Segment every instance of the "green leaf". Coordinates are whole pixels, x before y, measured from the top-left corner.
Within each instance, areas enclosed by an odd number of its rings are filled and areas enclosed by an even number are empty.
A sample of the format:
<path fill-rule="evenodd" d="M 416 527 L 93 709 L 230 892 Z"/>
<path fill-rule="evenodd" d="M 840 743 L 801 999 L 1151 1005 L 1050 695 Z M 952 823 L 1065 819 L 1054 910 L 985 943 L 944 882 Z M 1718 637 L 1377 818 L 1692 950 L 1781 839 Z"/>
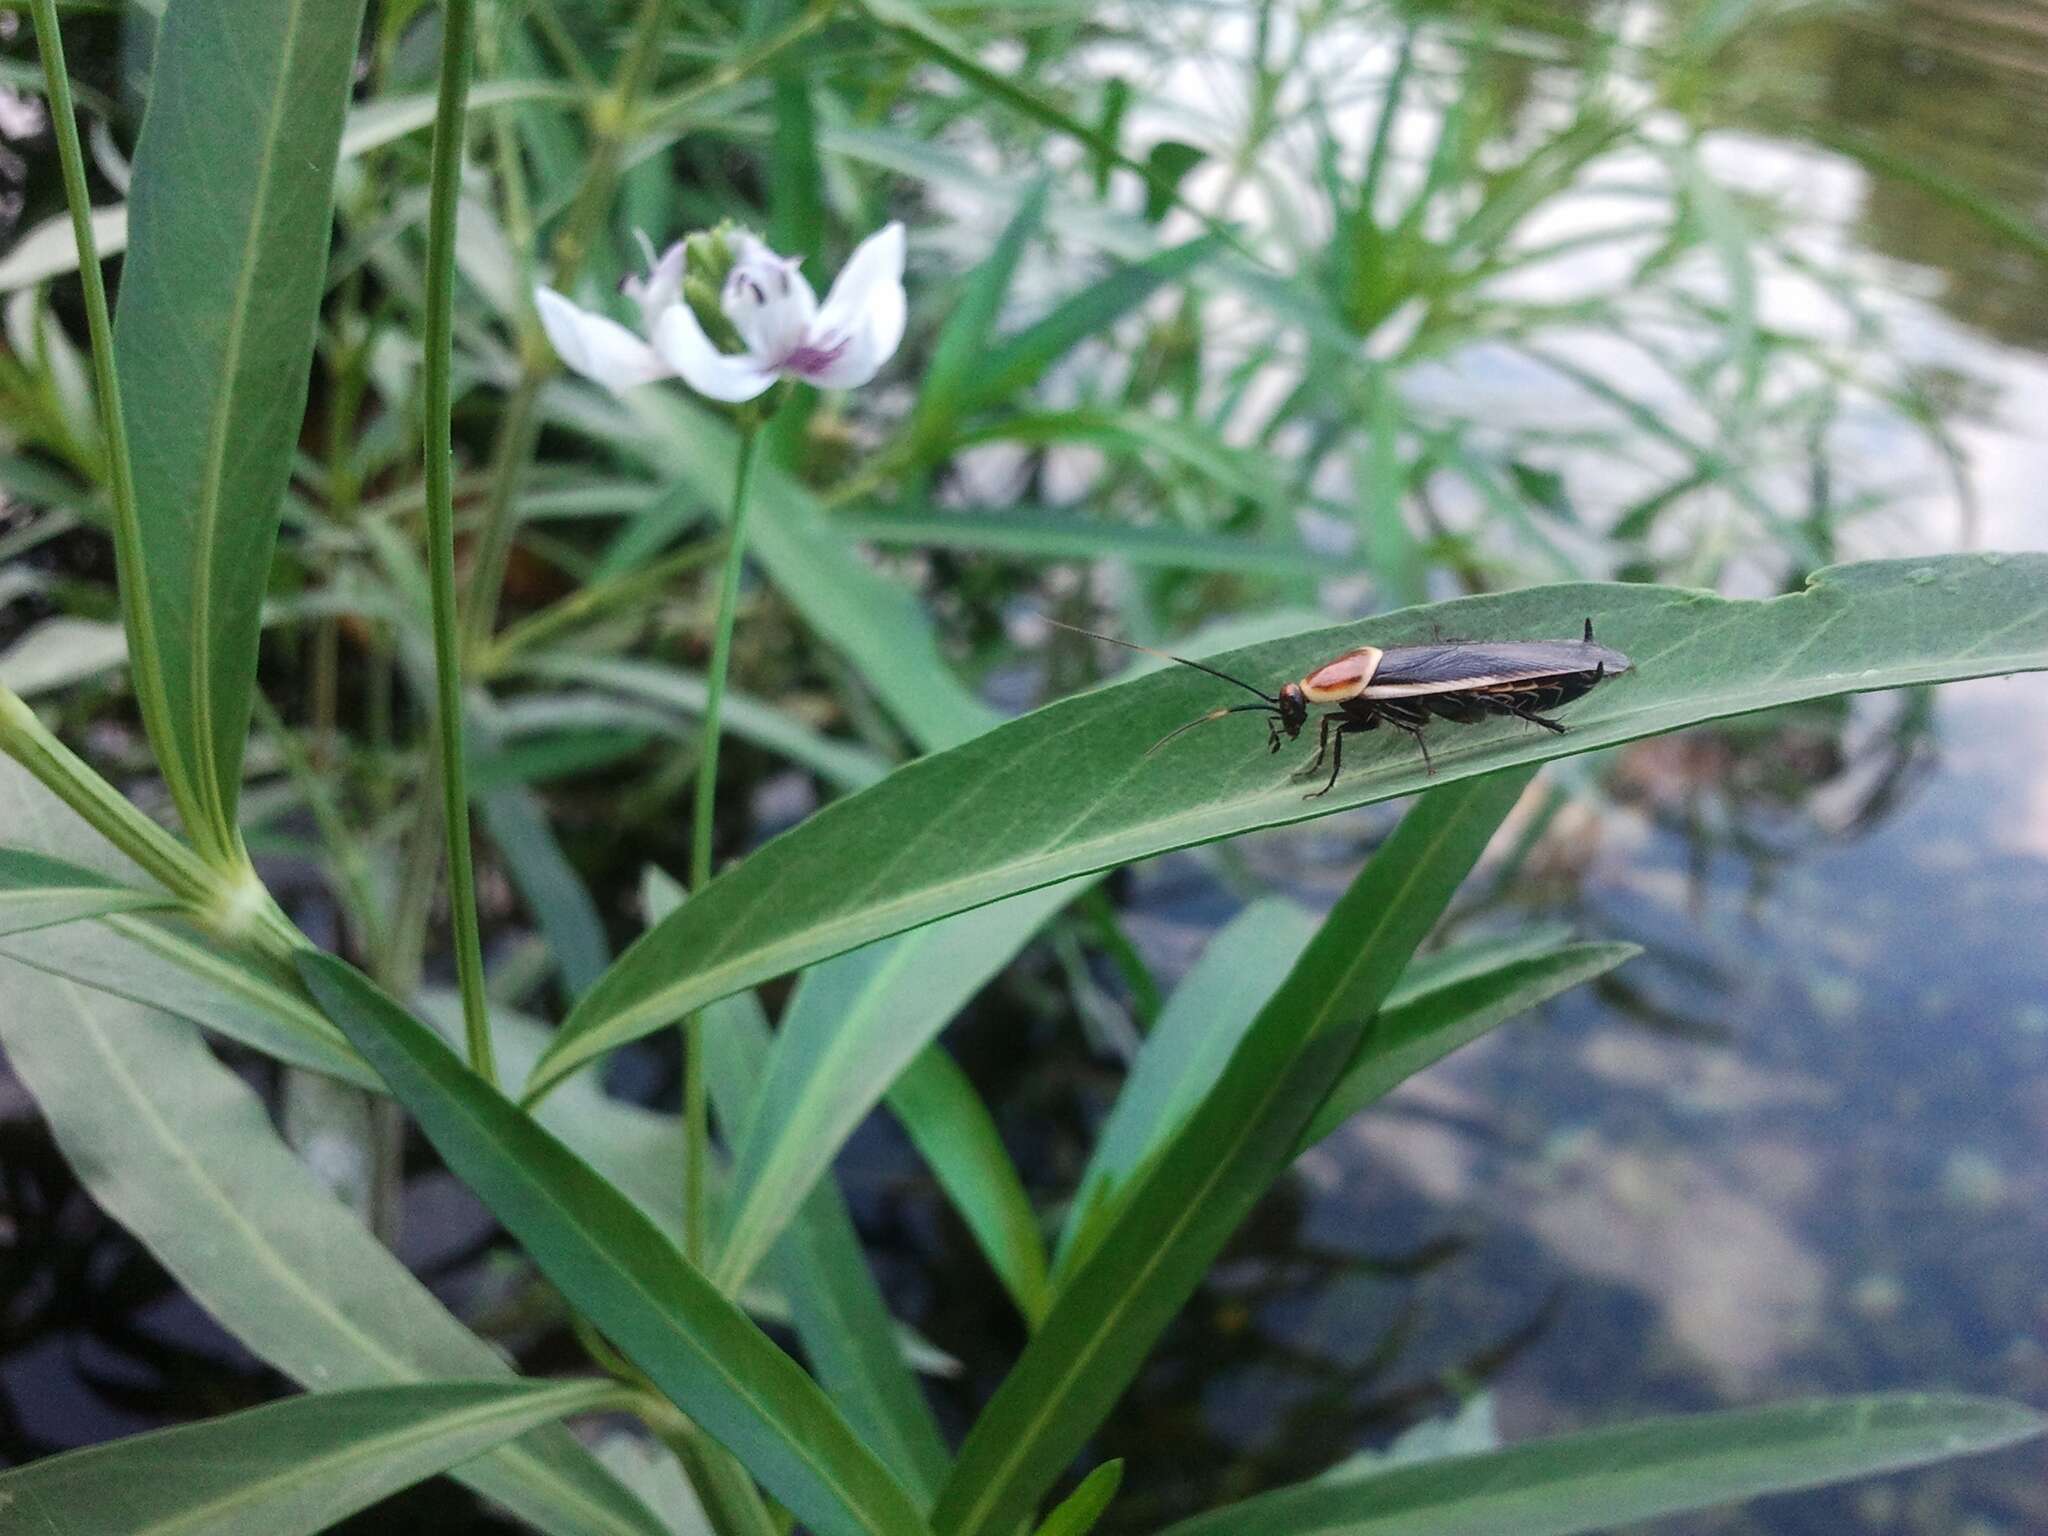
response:
<path fill-rule="evenodd" d="M 984 363 L 993 329 L 1024 250 L 1043 222 L 1051 181 L 1041 177 L 1027 191 L 989 254 L 968 276 L 964 292 L 940 329 L 913 411 L 903 431 L 905 451 L 915 458 L 926 458 L 944 447 L 961 417 L 969 410 L 973 379 Z"/>
<path fill-rule="evenodd" d="M 364 0 L 183 0 L 165 14 L 134 169 L 128 241 L 114 335 L 134 471 L 139 529 L 118 548 L 132 665 L 158 757 L 194 841 L 217 863 L 239 859 L 236 808 L 254 688 L 261 607 L 303 413 L 329 237 L 338 144 L 357 59 Z"/>
<path fill-rule="evenodd" d="M 0 848 L 0 938 L 119 912 L 174 905 L 171 898 L 162 894 L 128 888 L 61 860 L 16 848 Z"/>
<path fill-rule="evenodd" d="M 139 1238 L 178 1283 L 257 1356 L 305 1386 L 322 1390 L 447 1378 L 511 1377 L 499 1353 L 459 1324 L 290 1153 L 245 1084 L 208 1053 L 190 1026 L 72 983 L 0 962 L 10 1006 L 0 1010 L 0 1046 L 48 1118 L 60 1147 L 98 1204 Z M 458 1478 L 554 1536 L 661 1536 L 661 1526 L 563 1430 L 545 1428 L 458 1470 Z"/>
<path fill-rule="evenodd" d="M 547 1384 L 506 1380 L 420 1383 L 304 1395 L 211 1419 L 73 1451 L 0 1474 L 0 1515 L 13 1508 L 39 1533 L 62 1536 L 313 1536 L 383 1498 L 555 1419 L 608 1407 L 629 1394 L 610 1380 Z"/>
<path fill-rule="evenodd" d="M 1077 1266 L 1022 1355 L 974 1423 L 932 1515 L 938 1536 L 980 1536 L 1012 1530 L 1025 1519 L 1103 1420 L 1240 1222 L 1288 1165 L 1312 1114 L 1351 1058 L 1372 1015 L 1526 786 L 1533 769 L 1448 785 L 1422 798 L 1355 879 L 1257 1017 L 1198 1108 L 1131 1184 L 1092 1255 Z"/>
<path fill-rule="evenodd" d="M 1048 1262 L 1037 1218 L 1016 1168 L 1002 1144 L 993 1118 L 961 1068 L 935 1043 L 922 1052 L 889 1090 L 887 1103 L 967 1226 L 1027 1323 L 1037 1325 L 1049 1303 Z"/>
<path fill-rule="evenodd" d="M 723 703 L 723 729 L 733 736 L 776 753 L 813 772 L 838 789 L 859 789 L 873 783 L 887 773 L 887 761 L 854 743 L 826 737 L 763 700 L 728 690 Z M 561 650 L 520 657 L 515 668 L 523 674 L 584 684 L 701 719 L 706 701 L 706 684 L 701 677 L 650 661 Z"/>
<path fill-rule="evenodd" d="M 977 911 L 833 960 L 806 973 L 782 1021 L 746 1139 L 735 1149 L 732 1198 L 714 1273 L 722 1290 L 737 1292 L 849 1136 L 919 1053 L 1055 912 L 1079 892 L 1061 885 Z"/>
<path fill-rule="evenodd" d="M 1434 631 L 1476 640 L 1567 639 L 1591 616 L 1602 641 L 1632 656 L 1636 667 L 1561 712 L 1569 730 L 1559 736 L 1513 721 L 1431 727 L 1433 775 L 1398 732 L 1354 739 L 1333 792 L 1308 800 L 1288 769 L 1309 753 L 1274 761 L 1253 721 L 1218 722 L 1149 757 L 1144 749 L 1171 729 L 1234 697 L 1227 685 L 1179 667 L 1061 701 L 901 769 L 871 789 L 835 803 L 733 867 L 628 950 L 573 1012 L 535 1076 L 540 1085 L 711 1000 L 891 934 L 1034 887 L 1248 831 L 1305 820 L 1517 764 L 1530 764 L 1802 699 L 2048 667 L 2048 555 L 1960 555 L 1837 567 L 1817 574 L 1802 592 L 1766 601 L 1730 600 L 1687 590 L 1612 584 L 1558 585 L 1433 605 L 1225 654 L 1213 664 L 1269 687 L 1357 644 L 1427 641 Z"/>
<path fill-rule="evenodd" d="M 1263 1495 L 1174 1525 L 1163 1536 L 1410 1536 L 1574 1536 L 1723 1503 L 1927 1464 L 1947 1457 L 1989 1451 L 2037 1437 L 2048 1427 L 2048 1419 L 2017 1404 L 1958 1396 L 1876 1395 L 1671 1418 L 1537 1441 L 1492 1453 L 1436 1459 L 1333 1484 L 1312 1483 Z"/>
<path fill-rule="evenodd" d="M 1275 898 L 1254 902 L 1209 940 L 1201 956 L 1175 990 L 1144 1043 L 1101 1131 L 1078 1186 L 1057 1256 L 1055 1279 L 1062 1280 L 1092 1251 L 1114 1209 L 1109 1195 L 1178 1131 L 1208 1093 L 1264 1005 L 1268 1002 L 1317 930 L 1317 920 L 1293 902 Z"/>
<path fill-rule="evenodd" d="M 1207 155 L 1199 146 L 1176 140 L 1164 140 L 1151 147 L 1145 162 L 1150 175 L 1147 183 L 1144 216 L 1148 222 L 1158 223 L 1173 206 L 1179 184 Z"/>
<path fill-rule="evenodd" d="M 1186 276 L 1224 248 L 1220 237 L 1207 234 L 1125 266 L 1062 302 L 1042 319 L 990 347 L 963 386 L 960 414 L 1007 402 L 1036 383 L 1053 364 L 1082 342 L 1105 336 L 1112 326 L 1163 286 Z"/>
<path fill-rule="evenodd" d="M 1510 962 L 1384 1008 L 1365 1039 L 1358 1056 L 1317 1113 L 1303 1140 L 1304 1147 L 1331 1133 L 1351 1115 L 1383 1097 L 1410 1076 L 1529 1009 L 1613 969 L 1642 951 L 1628 943 L 1585 943 Z"/>
<path fill-rule="evenodd" d="M 643 1213 L 545 1129 L 473 1074 L 440 1038 L 350 967 L 328 956 L 304 951 L 297 960 L 307 987 L 417 1119 L 450 1168 L 484 1200 L 569 1301 L 819 1536 L 917 1536 L 926 1523 L 907 1491 L 862 1444 L 812 1380 L 694 1267 Z"/>
<path fill-rule="evenodd" d="M 1036 1536 L 1088 1536 L 1112 1501 L 1121 1484 L 1124 1462 L 1118 1458 L 1095 1467 L 1070 1496 L 1057 1506 L 1038 1529 Z"/>
<path fill-rule="evenodd" d="M 907 1365 L 898 1340 L 900 1329 L 889 1314 L 836 1182 L 829 1171 L 820 1177 L 770 1253 L 770 1271 L 787 1293 L 795 1329 L 815 1375 L 858 1433 L 926 1505 L 935 1498 L 951 1460 L 931 1410 Z M 756 1112 L 773 1038 L 756 997 L 746 992 L 707 1008 L 702 1032 L 710 1090 L 728 1145 L 746 1141 Z"/>

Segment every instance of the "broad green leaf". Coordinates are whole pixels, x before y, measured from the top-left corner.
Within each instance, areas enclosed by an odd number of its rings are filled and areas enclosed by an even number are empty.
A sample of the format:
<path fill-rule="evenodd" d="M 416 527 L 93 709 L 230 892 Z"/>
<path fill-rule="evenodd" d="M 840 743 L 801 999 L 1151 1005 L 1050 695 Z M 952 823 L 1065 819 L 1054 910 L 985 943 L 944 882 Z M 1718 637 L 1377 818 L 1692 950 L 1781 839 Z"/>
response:
<path fill-rule="evenodd" d="M 256 1356 L 310 1390 L 511 1375 L 501 1355 L 466 1329 L 320 1185 L 283 1143 L 248 1085 L 214 1058 L 188 1023 L 71 981 L 0 960 L 0 1048 L 47 1118 L 60 1149 L 99 1207 L 133 1233 L 184 1290 Z M 461 1468 L 456 1477 L 552 1536 L 660 1536 L 660 1526 L 566 1431 L 549 1427 Z M 10 759 L 0 758 L 0 819 L 14 839 L 117 880 L 139 878 L 132 866 Z M 89 928 L 47 930 L 29 941 L 38 952 L 70 934 L 153 920 L 124 914 Z M 196 1012 L 213 1012 L 195 986 Z M 166 965 L 165 980 L 187 974 Z"/>
<path fill-rule="evenodd" d="M 552 1384 L 504 1380 L 423 1383 L 308 1394 L 191 1424 L 96 1445 L 0 1473 L 0 1518 L 11 1509 L 32 1530 L 52 1536 L 314 1536 L 358 1511 L 549 1421 L 614 1405 L 630 1394 L 609 1379 Z"/>
<path fill-rule="evenodd" d="M 1048 1263 L 1038 1221 L 1018 1173 L 1001 1142 L 994 1120 L 964 1072 L 938 1044 L 928 1045 L 888 1091 L 888 1105 L 974 1237 L 1025 1320 L 1035 1326 L 1049 1303 Z"/>
<path fill-rule="evenodd" d="M 1358 1478 L 1276 1491 L 1176 1524 L 1164 1536 L 1441 1536 L 1580 1536 L 1662 1516 L 2006 1447 L 2042 1435 L 2048 1419 L 2018 1404 L 1958 1396 L 1875 1395 L 1663 1419 L 1533 1442 L 1492 1453 L 1440 1458 Z"/>
<path fill-rule="evenodd" d="M 1602 641 L 1632 656 L 1635 668 L 1562 711 L 1568 731 L 1558 736 L 1515 721 L 1431 728 L 1432 773 L 1398 732 L 1352 739 L 1343 774 L 1330 794 L 1310 800 L 1288 770 L 1313 750 L 1304 741 L 1276 762 L 1254 720 L 1219 721 L 1148 757 L 1145 748 L 1173 728 L 1234 697 L 1227 685 L 1180 667 L 1056 703 L 898 770 L 873 788 L 834 804 L 733 867 L 627 951 L 572 1014 L 536 1075 L 546 1082 L 713 999 L 888 935 L 1027 889 L 1251 830 L 1305 820 L 1518 764 L 1530 764 L 1802 699 L 2048 667 L 2048 555 L 1982 555 L 1865 563 L 1819 572 L 1802 592 L 1762 602 L 1652 586 L 1581 584 L 1537 588 L 1414 609 L 1214 657 L 1220 667 L 1269 687 L 1357 644 L 1429 640 L 1434 630 L 1476 641 L 1575 637 L 1589 615 Z"/>
<path fill-rule="evenodd" d="M 996 905 L 836 959 L 805 974 L 781 1023 L 765 1076 L 761 1102 L 734 1157 L 733 1195 L 714 1273 L 722 1290 L 739 1289 L 851 1133 L 884 1097 L 892 1083 L 982 987 L 1010 961 L 1044 922 L 1079 892 L 1062 885 Z"/>
<path fill-rule="evenodd" d="M 1333 1089 L 1304 1136 L 1304 1147 L 1331 1133 L 1351 1115 L 1380 1099 L 1410 1076 L 1531 1008 L 1616 967 L 1642 951 L 1628 943 L 1585 943 L 1513 962 L 1385 1007 L 1366 1036 L 1356 1060 Z"/>
<path fill-rule="evenodd" d="M 988 256 L 968 275 L 962 294 L 939 331 L 912 413 L 902 432 L 907 453 L 919 458 L 944 445 L 961 416 L 969 409 L 971 382 L 985 360 L 989 340 L 1022 255 L 1043 221 L 1051 182 L 1042 177 L 1027 191 Z"/>
<path fill-rule="evenodd" d="M 1370 1018 L 1526 786 L 1534 770 L 1521 770 L 1447 786 L 1421 798 L 1347 889 L 1182 1128 L 1138 1174 L 1094 1250 L 1059 1290 L 1042 1324 L 971 1429 L 932 1515 L 937 1536 L 983 1536 L 1016 1529 L 1111 1411 L 1156 1341 L 1245 1216 L 1292 1161 L 1301 1132 L 1354 1053 Z"/>
<path fill-rule="evenodd" d="M 951 1460 L 931 1409 L 906 1363 L 898 1335 L 836 1183 L 829 1169 L 818 1181 L 771 1251 L 768 1268 L 789 1296 L 793 1324 L 813 1372 L 863 1440 L 927 1506 L 936 1496 Z M 713 1005 L 705 1012 L 703 1032 L 709 1089 L 728 1145 L 746 1140 L 757 1111 L 773 1038 L 756 997 L 746 992 Z"/>
<path fill-rule="evenodd" d="M 1038 1528 L 1035 1536 L 1087 1536 L 1111 1503 L 1121 1483 L 1124 1463 L 1119 1458 L 1097 1466 L 1065 1501 L 1056 1507 Z"/>
<path fill-rule="evenodd" d="M 640 1210 L 545 1129 L 477 1077 L 436 1034 L 341 961 L 306 951 L 297 958 L 302 977 L 319 1002 L 410 1110 L 451 1169 L 483 1199 L 565 1296 L 666 1394 L 820 1536 L 914 1536 L 927 1527 L 910 1495 L 857 1438 L 815 1383 L 699 1272 Z"/>
<path fill-rule="evenodd" d="M 118 542 L 131 663 L 157 754 L 193 840 L 217 863 L 239 858 L 236 809 L 255 681 L 260 613 L 305 403 L 330 227 L 338 144 L 357 59 L 364 0 L 180 0 L 160 26 L 148 106 L 135 155 L 127 246 L 114 336 L 134 471 L 139 529 Z"/>
<path fill-rule="evenodd" d="M 1272 897 L 1252 904 L 1208 940 L 1202 955 L 1174 991 L 1142 1047 L 1105 1123 L 1078 1186 L 1057 1256 L 1055 1277 L 1062 1280 L 1092 1249 L 1112 1208 L 1109 1196 L 1154 1150 L 1166 1143 L 1207 1094 L 1257 1016 L 1285 978 L 1317 929 L 1316 919 L 1292 902 Z"/>
<path fill-rule="evenodd" d="M 49 856 L 14 848 L 0 847 L 0 938 L 119 912 L 174 905 L 167 895 L 121 886 L 90 871 Z"/>
<path fill-rule="evenodd" d="M 258 1357 L 313 1390 L 511 1375 L 497 1351 L 463 1327 L 289 1152 L 245 1083 L 211 1056 L 189 1025 L 67 981 L 0 961 L 9 1007 L 0 1010 L 0 1047 L 49 1120 L 59 1146 L 98 1204 L 137 1236 L 180 1285 Z M 660 1526 L 564 1430 L 545 1428 L 459 1470 L 458 1478 L 554 1536 L 660 1536 Z"/>

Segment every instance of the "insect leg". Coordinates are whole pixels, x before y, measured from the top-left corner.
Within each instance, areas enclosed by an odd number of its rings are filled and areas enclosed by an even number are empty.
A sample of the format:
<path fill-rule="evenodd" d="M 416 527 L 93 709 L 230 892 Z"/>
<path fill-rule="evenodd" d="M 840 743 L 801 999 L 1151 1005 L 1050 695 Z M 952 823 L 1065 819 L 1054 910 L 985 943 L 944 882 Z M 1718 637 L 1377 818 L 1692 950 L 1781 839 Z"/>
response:
<path fill-rule="evenodd" d="M 1319 770 L 1330 748 L 1332 723 L 1346 719 L 1342 714 L 1333 713 L 1322 716 L 1317 750 L 1311 761 L 1292 776 L 1298 779 L 1312 778 Z"/>
<path fill-rule="evenodd" d="M 1341 771 L 1342 743 L 1343 738 L 1353 727 L 1347 722 L 1338 726 L 1333 739 L 1333 761 L 1329 777 L 1322 789 L 1306 795 L 1303 799 L 1315 799 L 1326 795 L 1334 786 Z M 1328 721 L 1334 717 L 1325 716 L 1326 730 Z"/>
<path fill-rule="evenodd" d="M 1510 711 L 1518 718 L 1539 725 L 1554 734 L 1564 734 L 1567 729 L 1565 725 L 1538 713 L 1535 709 L 1525 706 Z"/>

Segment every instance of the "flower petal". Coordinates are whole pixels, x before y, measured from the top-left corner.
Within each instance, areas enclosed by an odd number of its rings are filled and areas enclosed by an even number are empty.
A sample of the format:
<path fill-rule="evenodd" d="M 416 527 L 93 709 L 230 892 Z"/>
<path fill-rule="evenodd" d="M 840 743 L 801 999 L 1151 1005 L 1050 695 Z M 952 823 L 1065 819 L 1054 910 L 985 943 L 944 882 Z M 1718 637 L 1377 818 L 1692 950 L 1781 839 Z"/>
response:
<path fill-rule="evenodd" d="M 641 245 L 649 269 L 646 277 L 629 276 L 621 284 L 622 291 L 636 303 L 640 311 L 643 331 L 651 334 L 660 313 L 679 300 L 684 272 L 685 248 L 682 241 L 674 242 L 657 258 L 652 243 L 644 233 L 635 229 L 635 238 Z"/>
<path fill-rule="evenodd" d="M 867 328 L 867 315 L 879 306 L 886 315 L 893 300 L 894 311 L 899 317 L 905 308 L 902 287 L 905 240 L 903 224 L 894 221 L 858 245 L 830 288 L 811 331 L 814 340 L 828 342 L 838 337 L 856 335 Z M 886 343 L 885 354 L 893 352 L 902 335 L 900 317 L 893 335 L 878 331 L 875 340 Z"/>
<path fill-rule="evenodd" d="M 892 223 L 858 247 L 833 286 L 804 347 L 788 358 L 787 370 L 824 389 L 848 389 L 868 382 L 899 346 L 908 316 L 902 281 L 904 234 L 901 223 Z"/>
<path fill-rule="evenodd" d="M 721 306 L 750 354 L 777 364 L 803 344 L 817 313 L 817 302 L 810 284 L 797 269 L 800 259 L 781 257 L 750 234 L 740 233 L 731 238 L 736 256 L 721 293 Z"/>
<path fill-rule="evenodd" d="M 663 362 L 697 392 L 726 403 L 740 403 L 757 397 L 775 381 L 776 373 L 750 354 L 730 355 L 720 353 L 705 334 L 698 319 L 686 302 L 671 305 L 658 319 L 654 333 L 654 347 Z"/>
<path fill-rule="evenodd" d="M 616 392 L 669 376 L 672 370 L 644 341 L 623 326 L 602 315 L 581 308 L 554 290 L 543 287 L 535 289 L 536 307 L 545 332 L 560 358 L 570 369 Z"/>

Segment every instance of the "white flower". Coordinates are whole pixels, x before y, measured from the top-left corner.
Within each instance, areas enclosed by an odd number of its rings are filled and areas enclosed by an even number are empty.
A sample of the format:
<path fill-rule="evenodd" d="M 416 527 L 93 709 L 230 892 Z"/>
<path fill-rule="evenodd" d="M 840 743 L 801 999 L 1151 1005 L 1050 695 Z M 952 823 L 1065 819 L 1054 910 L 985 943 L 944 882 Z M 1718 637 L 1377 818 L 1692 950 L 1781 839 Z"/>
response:
<path fill-rule="evenodd" d="M 782 257 L 744 231 L 729 237 L 733 260 L 718 301 L 746 349 L 737 355 L 719 352 L 682 296 L 686 249 L 680 241 L 657 257 L 643 235 L 648 275 L 628 279 L 622 288 L 639 308 L 643 336 L 544 287 L 536 290 L 536 303 L 547 335 L 566 366 L 616 392 L 675 375 L 703 395 L 732 404 L 753 399 L 784 376 L 829 389 L 852 388 L 869 381 L 899 346 L 905 327 L 904 228 L 894 221 L 858 246 L 821 304 L 798 268 L 801 258 Z"/>

